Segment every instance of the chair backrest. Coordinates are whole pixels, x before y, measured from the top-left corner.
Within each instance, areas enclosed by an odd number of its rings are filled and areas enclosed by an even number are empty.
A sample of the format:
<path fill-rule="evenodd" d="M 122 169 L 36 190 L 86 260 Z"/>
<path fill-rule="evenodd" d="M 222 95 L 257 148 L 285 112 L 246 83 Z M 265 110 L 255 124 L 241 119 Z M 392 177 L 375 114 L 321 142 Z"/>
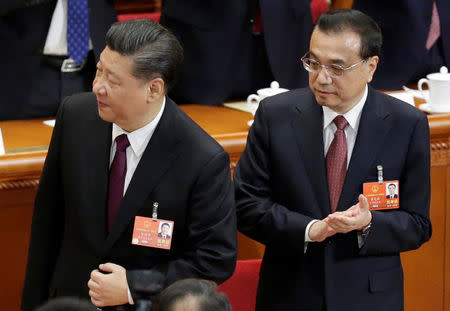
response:
<path fill-rule="evenodd" d="M 218 286 L 218 292 L 224 292 L 228 297 L 234 311 L 254 311 L 255 309 L 257 287 L 259 279 L 259 272 L 261 264 L 261 259 L 253 259 L 249 260 L 238 260 L 234 274 L 225 282 Z"/>
<path fill-rule="evenodd" d="M 326 0 L 313 0 L 310 2 L 311 14 L 312 12 L 313 22 L 315 23 L 318 17 L 323 13 L 329 10 L 328 4 Z"/>
<path fill-rule="evenodd" d="M 122 21 L 132 19 L 137 19 L 146 18 L 151 19 L 157 22 L 159 22 L 161 13 L 157 12 L 153 12 L 155 13 L 137 13 L 123 14 L 119 14 L 118 17 L 118 21 Z"/>

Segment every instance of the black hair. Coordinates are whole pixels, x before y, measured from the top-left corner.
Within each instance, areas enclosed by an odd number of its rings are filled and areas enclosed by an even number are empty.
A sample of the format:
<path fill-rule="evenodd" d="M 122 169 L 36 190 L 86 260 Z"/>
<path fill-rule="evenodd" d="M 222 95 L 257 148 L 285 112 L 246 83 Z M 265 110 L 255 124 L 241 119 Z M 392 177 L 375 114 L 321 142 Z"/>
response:
<path fill-rule="evenodd" d="M 124 56 L 129 56 L 133 58 L 133 69 L 132 74 L 137 78 L 146 81 L 159 77 L 165 81 L 166 93 L 172 88 L 178 78 L 179 73 L 183 60 L 183 50 L 179 42 L 173 34 L 167 29 L 151 19 L 133 19 L 120 22 L 116 22 L 111 26 L 106 35 L 106 45 L 112 50 Z"/>
<path fill-rule="evenodd" d="M 87 300 L 75 297 L 59 297 L 50 300 L 46 303 L 35 310 L 36 311 L 95 311 L 98 309 Z"/>
<path fill-rule="evenodd" d="M 374 56 L 380 56 L 382 44 L 382 35 L 381 30 L 377 23 L 372 18 L 358 10 L 346 9 L 340 9 L 336 10 L 331 10 L 322 14 L 318 19 L 315 27 L 321 31 L 326 33 L 333 32 L 352 31 L 359 35 L 361 40 L 360 57 L 363 59 Z"/>
<path fill-rule="evenodd" d="M 165 289 L 161 294 L 158 302 L 153 306 L 152 311 L 172 311 L 175 304 L 186 299 L 190 298 L 194 299 L 195 303 L 196 311 L 233 311 L 227 297 L 224 293 L 217 292 L 217 284 L 212 281 L 200 279 L 194 279 L 185 279 L 177 281 Z"/>

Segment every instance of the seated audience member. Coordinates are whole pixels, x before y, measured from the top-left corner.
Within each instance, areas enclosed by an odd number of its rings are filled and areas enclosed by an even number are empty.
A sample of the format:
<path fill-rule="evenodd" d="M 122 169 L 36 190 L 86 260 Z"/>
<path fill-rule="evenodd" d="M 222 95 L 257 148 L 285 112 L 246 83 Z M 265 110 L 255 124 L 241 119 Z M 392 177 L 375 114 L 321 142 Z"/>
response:
<path fill-rule="evenodd" d="M 223 293 L 217 292 L 217 286 L 215 282 L 199 279 L 184 279 L 174 283 L 165 289 L 161 294 L 158 302 L 153 305 L 151 311 L 231 311 L 232 309 L 227 296 Z"/>
<path fill-rule="evenodd" d="M 89 298 L 95 306 L 109 310 L 132 310 L 143 294 L 157 291 L 161 282 L 153 283 L 150 272 L 162 274 L 164 287 L 180 279 L 191 278 L 209 279 L 221 283 L 231 276 L 235 268 L 237 252 L 237 229 L 229 157 L 222 147 L 190 118 L 166 95 L 173 85 L 183 58 L 182 48 L 175 36 L 159 24 L 149 19 L 136 19 L 113 24 L 106 34 L 106 46 L 101 54 L 93 87 L 93 92 L 76 94 L 65 99 L 59 110 L 35 201 L 27 268 L 22 299 L 22 310 L 30 311 L 50 298 L 71 295 Z M 166 240 L 157 237 L 158 223 L 170 223 L 172 231 Z"/>
<path fill-rule="evenodd" d="M 359 10 L 372 17 L 379 25 L 383 34 L 383 47 L 381 53 L 380 62 L 372 83 L 375 88 L 386 90 L 398 89 L 408 83 L 414 83 L 423 78 L 429 73 L 438 72 L 442 65 L 450 66 L 450 0 L 423 0 L 417 1 L 405 0 L 385 1 L 363 0 L 354 0 L 353 8 Z"/>
<path fill-rule="evenodd" d="M 271 1 L 263 0 L 211 0 L 202 2 L 190 0 L 164 0 L 162 8 L 161 23 L 172 31 L 180 41 L 185 51 L 185 59 L 184 70 L 180 81 L 169 94 L 179 104 L 221 105 L 227 99 L 243 99 L 260 88 L 269 87 L 271 81 L 277 80 L 281 87 L 290 89 L 307 86 L 307 74 L 302 71 L 299 56 L 308 48 L 308 41 L 313 25 L 309 0 L 288 1 L 284 0 Z"/>
<path fill-rule="evenodd" d="M 54 116 L 63 98 L 74 93 L 90 90 L 96 71 L 96 63 L 104 46 L 104 38 L 108 29 L 117 19 L 112 0 L 0 0 L 0 41 L 4 45 L 0 52 L 0 67 L 2 71 L 0 78 L 0 120 Z"/>
<path fill-rule="evenodd" d="M 95 311 L 99 310 L 88 300 L 74 297 L 60 297 L 51 300 L 34 310 L 37 311 Z"/>

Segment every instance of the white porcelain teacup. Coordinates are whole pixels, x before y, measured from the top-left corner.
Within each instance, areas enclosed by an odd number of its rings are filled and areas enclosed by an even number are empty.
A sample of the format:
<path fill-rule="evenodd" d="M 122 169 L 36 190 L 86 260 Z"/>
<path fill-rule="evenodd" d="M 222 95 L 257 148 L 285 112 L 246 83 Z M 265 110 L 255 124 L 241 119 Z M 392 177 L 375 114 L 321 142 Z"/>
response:
<path fill-rule="evenodd" d="M 418 88 L 420 92 L 424 95 L 423 88 L 423 84 L 427 84 L 429 89 L 429 94 L 428 103 L 433 110 L 446 112 L 450 112 L 450 75 L 447 68 L 443 66 L 438 73 L 433 73 L 426 75 L 427 78 L 423 78 L 418 81 Z"/>
<path fill-rule="evenodd" d="M 270 88 L 264 88 L 257 90 L 257 94 L 250 94 L 247 98 L 247 103 L 255 105 L 259 104 L 260 101 L 267 97 L 271 96 L 288 91 L 288 89 L 282 88 L 279 87 L 279 83 L 276 81 L 272 81 L 270 85 Z"/>

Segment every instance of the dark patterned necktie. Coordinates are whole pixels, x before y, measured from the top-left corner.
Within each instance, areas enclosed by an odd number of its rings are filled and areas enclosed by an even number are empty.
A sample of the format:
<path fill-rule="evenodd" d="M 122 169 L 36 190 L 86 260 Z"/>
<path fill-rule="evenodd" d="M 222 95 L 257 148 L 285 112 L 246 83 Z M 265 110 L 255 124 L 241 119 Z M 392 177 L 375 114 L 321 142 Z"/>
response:
<path fill-rule="evenodd" d="M 334 138 L 330 146 L 326 157 L 327 175 L 331 209 L 331 213 L 335 212 L 338 204 L 342 189 L 346 175 L 347 163 L 347 144 L 344 130 L 348 124 L 347 120 L 342 116 L 338 116 L 332 121 L 336 124 L 337 129 L 334 135 Z"/>
<path fill-rule="evenodd" d="M 88 0 L 68 0 L 68 11 L 67 34 L 67 44 L 69 57 L 75 61 L 80 66 L 81 66 L 89 51 L 89 39 L 90 35 L 89 30 L 89 23 Z"/>
<path fill-rule="evenodd" d="M 115 138 L 116 146 L 116 150 L 114 158 L 110 169 L 109 184 L 108 207 L 108 228 L 110 228 L 114 222 L 122 200 L 123 196 L 125 178 L 127 170 L 126 149 L 130 144 L 126 134 L 122 134 Z"/>

